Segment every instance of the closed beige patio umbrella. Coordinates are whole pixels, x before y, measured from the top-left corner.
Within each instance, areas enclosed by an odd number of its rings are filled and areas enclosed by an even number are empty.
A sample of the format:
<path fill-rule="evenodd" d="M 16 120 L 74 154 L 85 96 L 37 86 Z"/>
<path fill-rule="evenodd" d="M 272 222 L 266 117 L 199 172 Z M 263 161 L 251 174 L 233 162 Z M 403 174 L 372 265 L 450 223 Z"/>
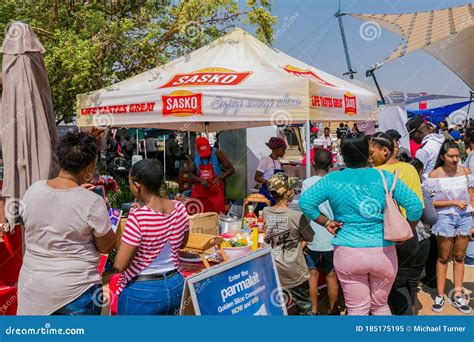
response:
<path fill-rule="evenodd" d="M 21 204 L 21 198 L 29 186 L 36 181 L 53 177 L 58 173 L 58 161 L 54 150 L 57 140 L 55 117 L 52 104 L 51 93 L 43 57 L 45 50 L 30 26 L 20 22 L 15 22 L 10 25 L 2 47 L 3 58 L 2 65 L 3 87 L 0 123 L 2 139 L 4 170 L 4 179 L 2 195 L 5 199 L 5 231 L 10 229 L 19 221 L 18 210 Z"/>

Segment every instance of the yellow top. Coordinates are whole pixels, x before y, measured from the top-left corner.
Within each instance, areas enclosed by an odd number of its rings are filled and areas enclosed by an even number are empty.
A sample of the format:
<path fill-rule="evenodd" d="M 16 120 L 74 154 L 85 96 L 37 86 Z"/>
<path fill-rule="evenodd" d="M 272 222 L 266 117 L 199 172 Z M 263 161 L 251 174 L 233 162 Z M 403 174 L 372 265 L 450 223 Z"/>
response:
<path fill-rule="evenodd" d="M 376 169 L 385 170 L 393 174 L 395 173 L 395 170 L 398 170 L 398 175 L 399 179 L 405 183 L 411 190 L 415 192 L 424 207 L 421 183 L 418 173 L 414 167 L 411 164 L 403 162 L 400 162 L 392 164 L 385 164 L 377 167 Z M 401 211 L 404 217 L 406 217 L 406 213 L 404 208 L 401 208 Z"/>

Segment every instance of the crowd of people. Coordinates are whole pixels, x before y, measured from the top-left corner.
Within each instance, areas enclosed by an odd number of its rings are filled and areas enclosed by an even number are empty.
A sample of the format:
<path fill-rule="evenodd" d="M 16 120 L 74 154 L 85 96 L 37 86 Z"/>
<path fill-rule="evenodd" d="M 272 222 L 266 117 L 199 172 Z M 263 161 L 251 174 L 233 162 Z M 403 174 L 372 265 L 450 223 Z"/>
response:
<path fill-rule="evenodd" d="M 355 130 L 340 129 L 340 148 L 345 167 L 338 171 L 331 171 L 334 165 L 334 156 L 328 146 L 316 146 L 312 161 L 316 175 L 304 181 L 298 204 L 301 211 L 289 207 L 295 195 L 289 177 L 282 172 L 279 160 L 286 152 L 286 144 L 281 138 L 271 138 L 267 145 L 273 152 L 261 161 L 255 174 L 255 180 L 262 185 L 261 192 L 271 200 L 271 205 L 262 209 L 266 230 L 264 241 L 273 249 L 281 284 L 290 294 L 289 313 L 314 315 L 323 314 L 319 304 L 318 281 L 322 272 L 328 287 L 328 314 L 340 315 L 340 286 L 348 315 L 416 315 L 415 303 L 419 282 L 436 287 L 437 295 L 432 305 L 432 311 L 441 312 L 445 305 L 448 262 L 453 261 L 454 288 L 448 301 L 463 314 L 471 313 L 463 288 L 466 251 L 472 231 L 472 211 L 470 192 L 473 185 L 474 158 L 470 152 L 474 146 L 474 128 L 467 128 L 463 135 L 468 156 L 462 165 L 460 143 L 434 131 L 430 124 L 419 118 L 411 118 L 406 125 L 411 141 L 420 146 L 412 158 L 399 144 L 400 134 L 392 130 L 368 136 Z M 91 134 L 75 131 L 65 134 L 57 147 L 61 170 L 57 178 L 33 184 L 24 195 L 21 213 L 25 227 L 25 256 L 19 279 L 18 315 L 66 315 L 101 314 L 102 282 L 97 270 L 98 253 L 108 253 L 114 247 L 116 237 L 112 230 L 106 206 L 102 199 L 91 192 L 89 181 L 95 170 L 99 149 L 99 141 Z M 129 186 L 136 199 L 143 204 L 130 212 L 115 260 L 114 270 L 121 273 L 117 294 L 119 315 L 158 315 L 178 312 L 184 282 L 177 253 L 186 243 L 189 232 L 189 218 L 185 207 L 178 201 L 162 198 L 163 166 L 157 159 L 145 159 L 133 164 L 128 175 Z M 213 208 L 222 204 L 222 181 L 236 171 L 225 155 L 203 138 L 197 138 L 193 175 L 200 187 L 197 195 L 209 199 Z M 384 217 L 387 196 L 384 180 L 414 233 L 413 237 L 401 242 L 386 241 Z M 119 153 L 128 153 L 126 144 Z M 324 132 L 323 138 L 328 140 L 331 134 Z"/>
<path fill-rule="evenodd" d="M 100 160 L 104 162 L 106 168 L 113 173 L 114 169 L 118 166 L 128 169 L 131 167 L 132 157 L 135 155 L 141 155 L 142 158 L 159 160 L 166 165 L 166 175 L 168 180 L 177 180 L 181 160 L 187 160 L 187 156 L 182 146 L 179 145 L 176 133 L 170 133 L 165 141 L 165 151 L 164 155 L 159 153 L 158 140 L 151 134 L 146 134 L 144 139 L 138 144 L 136 136 L 122 135 L 116 132 L 114 135 L 110 130 L 106 137 L 105 145 L 101 150 Z"/>

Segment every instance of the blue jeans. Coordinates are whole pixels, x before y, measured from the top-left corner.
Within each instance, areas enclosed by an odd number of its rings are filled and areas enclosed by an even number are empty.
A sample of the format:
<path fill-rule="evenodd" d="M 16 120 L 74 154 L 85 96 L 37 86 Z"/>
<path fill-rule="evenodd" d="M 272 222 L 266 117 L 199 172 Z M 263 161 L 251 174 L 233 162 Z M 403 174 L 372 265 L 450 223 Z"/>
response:
<path fill-rule="evenodd" d="M 100 315 L 103 304 L 102 285 L 98 284 L 92 286 L 79 297 L 70 303 L 61 308 L 51 315 L 72 315 L 70 316 L 79 315 Z"/>
<path fill-rule="evenodd" d="M 177 273 L 169 277 L 158 280 L 142 281 L 130 281 L 119 296 L 118 303 L 118 315 L 179 315 L 180 306 L 184 283 L 184 278 L 181 274 Z"/>

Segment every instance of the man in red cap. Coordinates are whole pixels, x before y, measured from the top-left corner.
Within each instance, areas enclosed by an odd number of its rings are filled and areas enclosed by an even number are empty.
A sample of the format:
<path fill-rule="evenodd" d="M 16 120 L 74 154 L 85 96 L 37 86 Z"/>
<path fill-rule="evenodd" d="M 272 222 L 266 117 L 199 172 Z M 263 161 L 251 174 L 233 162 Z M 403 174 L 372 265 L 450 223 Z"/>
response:
<path fill-rule="evenodd" d="M 220 213 L 225 212 L 225 201 L 224 190 L 225 188 L 223 180 L 235 173 L 235 169 L 223 152 L 216 148 L 211 148 L 208 139 L 199 136 L 196 140 L 196 151 L 194 157 L 194 164 L 191 165 L 191 177 L 195 182 L 191 197 L 199 200 L 202 204 L 203 212 L 213 212 Z"/>

